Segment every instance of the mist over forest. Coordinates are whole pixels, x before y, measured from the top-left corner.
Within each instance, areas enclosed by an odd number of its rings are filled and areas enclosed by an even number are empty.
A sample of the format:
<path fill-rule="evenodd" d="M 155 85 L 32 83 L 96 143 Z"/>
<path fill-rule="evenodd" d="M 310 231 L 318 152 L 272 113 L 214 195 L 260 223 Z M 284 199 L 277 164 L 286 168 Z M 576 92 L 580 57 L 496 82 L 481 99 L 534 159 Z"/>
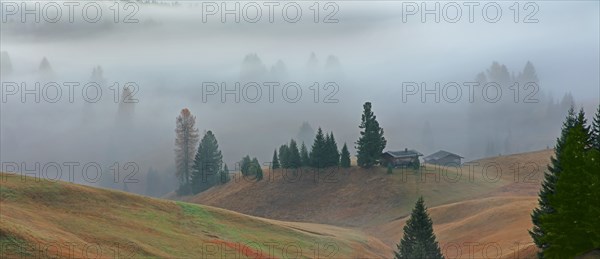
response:
<path fill-rule="evenodd" d="M 176 183 L 174 154 L 175 120 L 181 109 L 188 108 L 195 117 L 200 134 L 209 130 L 215 134 L 225 162 L 233 170 L 242 157 L 250 153 L 262 163 L 270 162 L 273 150 L 293 138 L 310 146 L 318 128 L 334 132 L 339 146 L 347 143 L 351 154 L 355 155 L 354 143 L 358 138 L 362 103 L 369 101 L 385 133 L 388 150 L 415 149 L 426 155 L 443 149 L 464 156 L 466 161 L 489 156 L 511 154 L 553 147 L 568 109 L 571 105 L 593 112 L 600 99 L 599 22 L 598 2 L 580 2 L 567 6 L 552 2 L 540 2 L 539 23 L 525 24 L 504 20 L 498 23 L 421 23 L 416 19 L 403 23 L 399 3 L 389 2 L 374 5 L 362 2 L 338 2 L 337 23 L 314 23 L 310 13 L 304 13 L 301 22 L 289 23 L 277 17 L 272 24 L 265 18 L 256 23 L 223 23 L 213 16 L 203 23 L 200 6 L 183 2 L 178 5 L 143 4 L 135 16 L 140 22 L 115 24 L 108 15 L 94 25 L 80 21 L 52 23 L 2 23 L 2 83 L 13 82 L 35 90 L 35 83 L 98 82 L 103 93 L 97 102 L 85 101 L 81 94 L 82 87 L 75 88 L 73 102 L 68 99 L 66 88 L 56 103 L 35 99 L 35 95 L 3 94 L 1 103 L 0 160 L 35 167 L 35 163 L 96 162 L 108 171 L 115 162 L 126 172 L 137 171 L 132 177 L 141 181 L 126 187 L 130 191 L 147 194 L 145 180 L 148 174 L 160 178 L 166 188 L 150 195 L 159 196 L 173 189 Z M 478 87 L 471 102 L 465 89 L 457 101 L 452 87 L 446 96 L 407 94 L 407 82 L 434 89 L 437 81 L 443 86 L 450 82 L 499 83 L 503 93 L 497 102 L 486 101 Z M 261 96 L 251 87 L 247 92 L 222 96 L 221 92 L 205 92 L 215 86 L 234 89 L 237 81 L 242 87 L 249 82 L 260 82 Z M 291 81 L 303 89 L 299 98 L 292 89 L 286 94 L 280 89 Z M 262 82 L 278 82 L 271 100 Z M 76 172 L 74 182 L 96 185 L 104 184 L 85 182 Z M 123 169 L 127 162 L 135 162 L 137 169 Z M 510 86 L 519 84 L 519 96 Z M 524 87 L 532 81 L 539 87 Z M 318 95 L 312 86 L 318 84 Z M 122 102 L 128 95 L 131 102 Z M 65 171 L 61 179 L 68 179 Z"/>

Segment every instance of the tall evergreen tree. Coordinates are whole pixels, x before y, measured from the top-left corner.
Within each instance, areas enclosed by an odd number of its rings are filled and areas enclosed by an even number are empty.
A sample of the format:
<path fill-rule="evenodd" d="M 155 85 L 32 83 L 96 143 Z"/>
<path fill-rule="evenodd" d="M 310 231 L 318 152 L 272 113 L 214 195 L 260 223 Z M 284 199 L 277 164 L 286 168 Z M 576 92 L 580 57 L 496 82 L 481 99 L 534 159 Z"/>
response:
<path fill-rule="evenodd" d="M 279 148 L 279 157 L 280 167 L 283 168 L 288 168 L 290 167 L 289 158 L 289 148 L 286 143 Z"/>
<path fill-rule="evenodd" d="M 250 166 L 252 173 L 255 177 L 256 181 L 259 181 L 263 179 L 263 172 L 260 164 L 256 157 L 252 159 L 251 166 Z"/>
<path fill-rule="evenodd" d="M 561 135 L 557 140 L 555 148 L 555 155 L 551 159 L 550 165 L 548 165 L 548 169 L 544 174 L 544 179 L 538 195 L 538 207 L 534 209 L 531 215 L 533 224 L 533 228 L 529 232 L 534 242 L 540 251 L 537 255 L 541 258 L 543 258 L 543 252 L 550 245 L 543 240 L 547 232 L 541 227 L 541 218 L 547 215 L 555 212 L 555 208 L 552 207 L 548 199 L 555 191 L 555 186 L 558 178 L 562 170 L 561 162 L 563 158 L 562 150 L 567 137 L 568 132 L 575 126 L 576 119 L 573 107 L 571 106 L 561 130 Z"/>
<path fill-rule="evenodd" d="M 272 161 L 271 167 L 273 168 L 271 169 L 276 169 L 280 168 L 279 160 L 277 156 L 277 150 L 274 150 Z"/>
<path fill-rule="evenodd" d="M 420 197 L 417 202 L 404 228 L 404 235 L 399 245 L 397 246 L 398 250 L 395 254 L 396 259 L 437 258 L 443 258 L 442 254 L 435 236 L 432 225 L 432 221 L 429 216 L 422 197 Z"/>
<path fill-rule="evenodd" d="M 344 144 L 341 151 L 340 162 L 340 166 L 344 168 L 349 168 L 351 165 L 350 153 L 349 152 L 346 143 L 344 143 Z"/>
<path fill-rule="evenodd" d="M 201 192 L 219 183 L 221 170 L 222 170 L 222 154 L 219 148 L 216 138 L 212 132 L 208 130 L 200 142 L 194 161 L 192 177 L 192 190 L 194 194 Z"/>
<path fill-rule="evenodd" d="M 289 146 L 288 163 L 288 167 L 291 168 L 298 168 L 302 166 L 300 151 L 299 153 L 298 147 L 296 141 L 292 139 L 290 142 Z"/>
<path fill-rule="evenodd" d="M 311 166 L 314 168 L 322 168 L 326 167 L 325 163 L 326 155 L 325 156 L 326 148 L 326 142 L 325 137 L 321 128 L 318 128 L 313 145 L 311 149 L 310 158 L 311 162 Z"/>
<path fill-rule="evenodd" d="M 599 105 L 593 120 L 592 125 L 592 145 L 596 150 L 600 151 L 600 105 Z"/>
<path fill-rule="evenodd" d="M 371 110 L 372 106 L 370 102 L 366 102 L 363 106 L 364 109 L 359 127 L 361 129 L 360 134 L 361 135 L 356 143 L 357 155 L 357 164 L 364 168 L 369 168 L 377 164 L 378 161 L 387 142 L 385 138 L 383 129 L 380 127 L 375 115 Z"/>
<path fill-rule="evenodd" d="M 554 193 L 548 197 L 548 201 L 554 212 L 541 217 L 540 227 L 547 233 L 541 239 L 547 246 L 543 251 L 543 258 L 572 258 L 600 246 L 600 222 L 598 204 L 600 198 L 592 196 L 599 187 L 600 164 L 596 159 L 597 151 L 591 147 L 591 134 L 582 109 L 578 114 L 574 124 L 568 131 L 562 147 L 561 172 L 556 182 Z"/>
<path fill-rule="evenodd" d="M 311 166 L 310 165 L 310 160 L 309 153 L 304 142 L 302 142 L 300 151 L 301 163 L 303 167 Z"/>
<path fill-rule="evenodd" d="M 176 169 L 175 173 L 179 181 L 179 187 L 177 191 L 178 194 L 188 194 L 192 192 L 191 185 L 192 167 L 194 163 L 194 156 L 196 153 L 197 144 L 199 139 L 198 130 L 195 126 L 195 118 L 187 108 L 183 108 L 176 120 L 176 137 L 175 141 Z"/>
<path fill-rule="evenodd" d="M 332 166 L 337 166 L 339 165 L 340 155 L 338 149 L 337 144 L 334 137 L 333 132 L 329 132 L 331 133 L 326 136 L 325 155 L 326 153 L 326 162 L 325 162 L 327 167 Z"/>
<path fill-rule="evenodd" d="M 240 170 L 243 176 L 247 176 L 251 174 L 251 172 L 250 168 L 252 164 L 252 161 L 248 155 L 244 156 L 240 162 L 239 161 L 240 166 Z"/>

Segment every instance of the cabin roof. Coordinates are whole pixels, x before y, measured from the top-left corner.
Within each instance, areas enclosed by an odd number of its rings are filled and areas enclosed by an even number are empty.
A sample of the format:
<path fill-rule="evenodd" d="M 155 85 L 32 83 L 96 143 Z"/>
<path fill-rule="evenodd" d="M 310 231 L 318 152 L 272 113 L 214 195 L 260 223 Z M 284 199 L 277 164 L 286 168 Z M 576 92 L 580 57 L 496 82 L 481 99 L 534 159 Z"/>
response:
<path fill-rule="evenodd" d="M 464 158 L 461 156 L 447 151 L 441 150 L 439 151 L 434 153 L 428 156 L 424 157 L 425 160 L 438 160 L 444 158 L 448 156 L 453 156 L 461 158 Z"/>
<path fill-rule="evenodd" d="M 423 154 L 415 150 L 409 150 L 405 149 L 404 151 L 388 151 L 383 154 L 387 154 L 395 158 L 411 157 L 418 156 L 423 156 Z"/>

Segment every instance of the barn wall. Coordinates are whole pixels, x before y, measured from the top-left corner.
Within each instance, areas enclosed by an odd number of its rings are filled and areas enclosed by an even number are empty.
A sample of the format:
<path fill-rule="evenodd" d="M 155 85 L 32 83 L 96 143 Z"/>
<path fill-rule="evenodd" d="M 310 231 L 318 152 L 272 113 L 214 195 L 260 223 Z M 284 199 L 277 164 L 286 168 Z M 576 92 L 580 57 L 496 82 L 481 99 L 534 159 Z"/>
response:
<path fill-rule="evenodd" d="M 446 157 L 436 160 L 429 161 L 429 163 L 438 165 L 447 166 L 457 166 L 461 165 L 461 158 L 453 156 L 446 156 Z"/>

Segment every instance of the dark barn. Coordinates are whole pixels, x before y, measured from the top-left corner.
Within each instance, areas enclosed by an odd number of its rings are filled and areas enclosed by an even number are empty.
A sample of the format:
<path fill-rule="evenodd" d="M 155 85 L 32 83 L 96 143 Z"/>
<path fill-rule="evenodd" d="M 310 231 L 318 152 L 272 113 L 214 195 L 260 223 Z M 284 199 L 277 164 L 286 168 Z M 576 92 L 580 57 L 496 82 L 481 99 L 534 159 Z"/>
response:
<path fill-rule="evenodd" d="M 419 157 L 424 155 L 415 150 L 410 150 L 406 149 L 403 151 L 388 151 L 382 154 L 382 165 L 387 165 L 392 164 L 393 167 L 411 167 L 419 164 Z"/>
<path fill-rule="evenodd" d="M 461 160 L 463 157 L 459 155 L 442 150 L 439 151 L 424 158 L 425 163 L 446 166 L 460 166 L 461 164 Z"/>

